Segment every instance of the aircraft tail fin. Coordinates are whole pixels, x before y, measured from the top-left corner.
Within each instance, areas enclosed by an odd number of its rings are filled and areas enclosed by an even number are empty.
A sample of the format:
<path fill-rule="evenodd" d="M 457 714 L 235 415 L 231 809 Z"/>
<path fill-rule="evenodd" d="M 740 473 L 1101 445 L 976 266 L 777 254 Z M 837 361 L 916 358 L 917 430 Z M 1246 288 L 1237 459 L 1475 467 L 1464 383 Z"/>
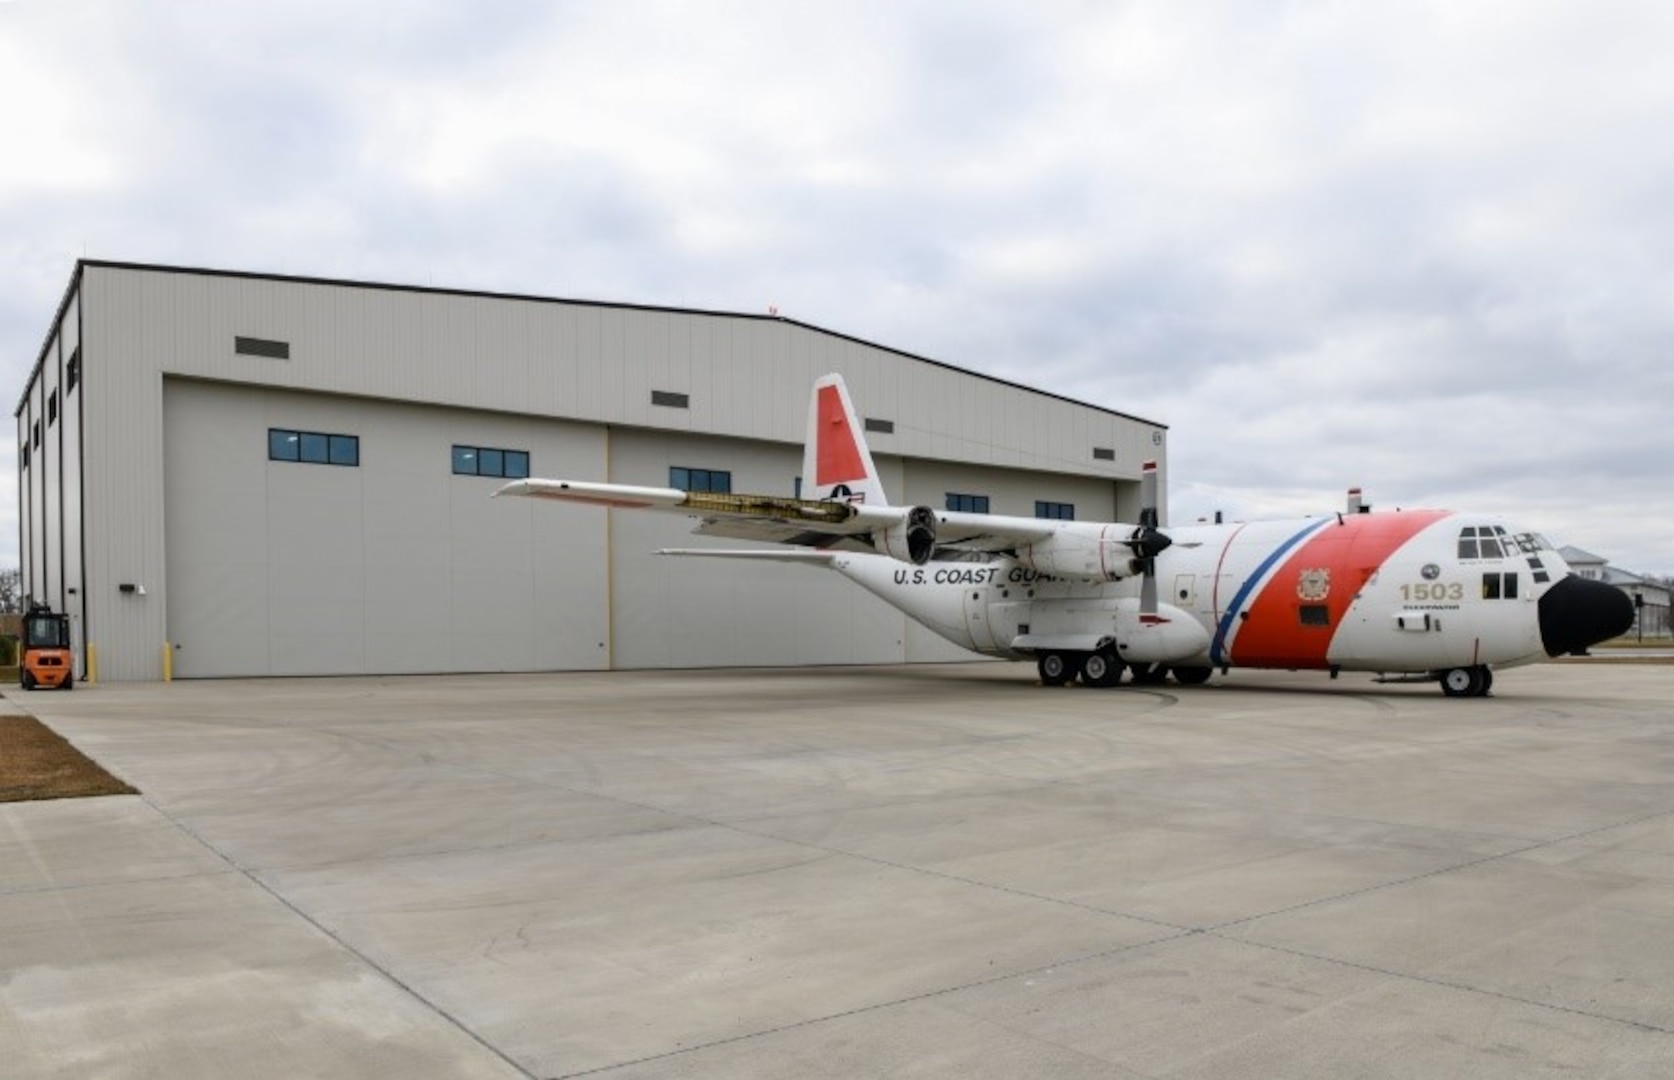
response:
<path fill-rule="evenodd" d="M 816 381 L 811 400 L 803 465 L 802 498 L 854 503 L 881 507 L 889 504 L 841 375 L 829 374 Z"/>

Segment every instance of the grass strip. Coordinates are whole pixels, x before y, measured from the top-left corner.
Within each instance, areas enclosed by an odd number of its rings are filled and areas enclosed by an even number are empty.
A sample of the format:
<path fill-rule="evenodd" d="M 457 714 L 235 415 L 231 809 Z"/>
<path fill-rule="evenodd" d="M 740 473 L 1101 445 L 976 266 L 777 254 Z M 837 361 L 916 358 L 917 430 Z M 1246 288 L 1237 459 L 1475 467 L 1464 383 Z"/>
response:
<path fill-rule="evenodd" d="M 9 802 L 137 793 L 135 789 L 114 777 L 79 751 L 65 739 L 33 717 L 22 715 L 0 715 L 0 802 Z"/>

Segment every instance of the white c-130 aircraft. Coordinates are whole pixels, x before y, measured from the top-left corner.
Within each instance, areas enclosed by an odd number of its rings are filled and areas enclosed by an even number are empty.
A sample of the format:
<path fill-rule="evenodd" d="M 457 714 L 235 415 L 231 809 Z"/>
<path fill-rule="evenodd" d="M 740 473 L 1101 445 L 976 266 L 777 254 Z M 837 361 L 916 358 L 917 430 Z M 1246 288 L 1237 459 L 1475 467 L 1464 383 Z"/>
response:
<path fill-rule="evenodd" d="M 1155 462 L 1143 467 L 1141 520 L 1130 524 L 1012 517 L 889 505 L 840 374 L 816 380 L 810 408 L 803 474 L 806 498 L 691 492 L 675 489 L 548 479 L 513 480 L 495 493 L 624 508 L 676 511 L 700 519 L 694 533 L 790 545 L 756 550 L 670 549 L 665 554 L 807 562 L 833 569 L 956 645 L 989 656 L 1036 660 L 1042 683 L 1114 687 L 1128 671 L 1137 683 L 1199 684 L 1237 667 L 1373 672 L 1386 682 L 1438 682 L 1448 697 L 1486 696 L 1496 670 L 1577 651 L 1627 631 L 1635 612 L 1621 590 L 1576 576 L 1542 536 L 1495 519 L 1432 509 L 1371 513 L 1351 490 L 1347 513 L 1290 520 L 1159 528 Z"/>

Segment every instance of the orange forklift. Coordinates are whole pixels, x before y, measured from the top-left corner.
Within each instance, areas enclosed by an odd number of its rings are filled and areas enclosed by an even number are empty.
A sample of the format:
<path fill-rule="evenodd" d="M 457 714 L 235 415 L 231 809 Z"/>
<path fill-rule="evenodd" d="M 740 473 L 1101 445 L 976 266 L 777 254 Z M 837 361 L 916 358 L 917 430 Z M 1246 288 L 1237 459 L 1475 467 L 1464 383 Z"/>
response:
<path fill-rule="evenodd" d="M 72 689 L 74 684 L 74 654 L 71 647 L 69 615 L 53 612 L 48 606 L 37 603 L 32 605 L 24 619 L 19 664 L 21 687 L 27 691 L 40 687 Z"/>

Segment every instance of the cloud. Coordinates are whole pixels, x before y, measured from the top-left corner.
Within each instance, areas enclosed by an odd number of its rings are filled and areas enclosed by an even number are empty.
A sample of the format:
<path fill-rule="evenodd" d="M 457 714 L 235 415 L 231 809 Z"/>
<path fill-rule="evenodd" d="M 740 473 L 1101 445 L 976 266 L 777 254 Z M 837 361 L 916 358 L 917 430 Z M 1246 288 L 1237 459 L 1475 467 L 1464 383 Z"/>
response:
<path fill-rule="evenodd" d="M 1674 69 L 1664 61 L 1674 10 L 1658 3 L 1345 5 L 1307 0 L 1040 4 L 669 2 L 361 5 L 129 5 L 106 1 L 0 7 L 0 94 L 19 149 L 0 164 L 0 350 L 19 389 L 78 254 L 758 312 L 771 303 L 797 319 L 1167 423 L 1176 519 L 1223 509 L 1242 516 L 1334 509 L 1351 483 L 1385 505 L 1447 504 L 1508 514 L 1642 570 L 1674 570 L 1674 510 L 1658 474 L 1674 447 L 1658 421 L 1671 392 L 1674 146 L 1661 136 L 1674 112 Z"/>

